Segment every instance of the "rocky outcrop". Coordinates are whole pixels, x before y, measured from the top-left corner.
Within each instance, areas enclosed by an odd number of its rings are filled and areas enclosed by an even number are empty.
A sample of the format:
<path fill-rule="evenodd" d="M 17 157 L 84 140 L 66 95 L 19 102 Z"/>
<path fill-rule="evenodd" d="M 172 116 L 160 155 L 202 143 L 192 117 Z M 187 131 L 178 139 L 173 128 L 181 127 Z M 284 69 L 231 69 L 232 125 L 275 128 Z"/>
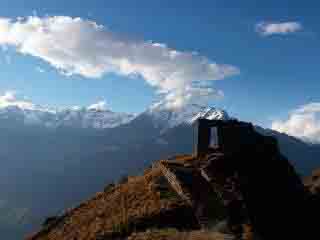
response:
<path fill-rule="evenodd" d="M 194 211 L 199 221 L 199 206 L 204 209 L 213 202 L 207 201 L 210 186 L 201 183 L 205 179 L 220 198 L 225 208 L 230 228 L 238 239 L 249 239 L 243 236 L 245 227 L 249 226 L 254 234 L 259 236 L 263 239 L 286 239 L 314 239 L 317 235 L 315 216 L 317 216 L 320 202 L 316 196 L 306 189 L 300 177 L 287 159 L 280 152 L 275 138 L 261 135 L 248 124 L 244 124 L 245 129 L 240 130 L 241 136 L 229 135 L 234 138 L 238 137 L 240 141 L 230 139 L 229 143 L 236 144 L 235 146 L 229 145 L 227 152 L 222 148 L 208 150 L 207 154 L 199 156 L 191 161 L 166 162 L 167 170 L 176 175 L 170 177 L 169 181 L 175 190 L 175 185 L 184 186 L 186 182 L 191 182 L 191 187 L 185 187 L 181 192 L 191 200 Z M 320 178 L 317 172 L 309 180 L 311 192 L 318 193 Z M 240 128 L 242 123 L 230 122 L 228 128 L 232 129 L 233 124 Z M 179 179 L 179 175 L 183 175 L 179 183 L 174 179 Z M 198 198 L 198 202 L 193 200 Z"/>
<path fill-rule="evenodd" d="M 208 179 L 221 195 L 228 212 L 229 217 L 231 217 L 235 224 L 243 222 L 248 222 L 252 227 L 254 232 L 264 239 L 284 239 L 315 239 L 317 235 L 316 224 L 313 217 L 317 216 L 317 208 L 310 193 L 304 186 L 300 178 L 291 164 L 279 151 L 276 140 L 271 137 L 265 137 L 254 131 L 253 131 L 246 137 L 250 137 L 252 143 L 243 145 L 237 151 L 230 153 L 215 153 L 207 156 L 207 160 L 201 168 L 207 175 Z"/>

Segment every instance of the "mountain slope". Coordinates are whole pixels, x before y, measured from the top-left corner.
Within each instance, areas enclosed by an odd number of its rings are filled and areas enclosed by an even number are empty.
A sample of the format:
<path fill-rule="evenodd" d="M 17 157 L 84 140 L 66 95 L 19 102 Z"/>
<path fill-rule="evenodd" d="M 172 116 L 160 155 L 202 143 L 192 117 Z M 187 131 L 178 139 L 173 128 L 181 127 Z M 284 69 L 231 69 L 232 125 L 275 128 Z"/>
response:
<path fill-rule="evenodd" d="M 190 229 L 198 228 L 197 222 L 193 214 L 190 206 L 183 201 L 170 189 L 168 183 L 166 194 L 163 198 L 156 188 L 157 182 L 161 181 L 162 176 L 159 169 L 148 169 L 143 176 L 136 177 L 132 177 L 126 182 L 117 186 L 110 185 L 105 188 L 104 192 L 97 193 L 94 197 L 87 201 L 82 203 L 77 207 L 68 211 L 43 228 L 43 230 L 28 239 L 51 239 L 68 240 L 72 239 L 85 240 L 106 239 L 111 237 L 116 238 L 123 235 L 127 235 L 134 231 L 144 230 L 156 227 L 173 227 L 183 229 Z"/>
<path fill-rule="evenodd" d="M 117 125 L 111 128 L 85 128 L 80 124 L 76 124 L 72 127 L 66 124 L 56 128 L 32 124 L 25 124 L 16 112 L 12 113 L 14 117 L 0 118 L 0 157 L 1 161 L 0 176 L 0 182 L 1 186 L 0 199 L 11 204 L 8 208 L 28 209 L 32 215 L 31 219 L 22 228 L 21 232 L 39 225 L 44 217 L 57 214 L 62 209 L 70 207 L 100 190 L 107 183 L 120 178 L 125 175 L 140 173 L 155 160 L 167 158 L 174 155 L 192 153 L 193 143 L 193 131 L 191 123 L 198 116 L 204 116 L 210 118 L 229 119 L 230 117 L 223 111 L 212 108 L 202 108 L 194 105 L 190 107 L 173 111 L 162 107 L 152 108 L 135 117 L 129 122 Z M 302 175 L 308 175 L 310 170 L 320 165 L 317 157 L 320 156 L 320 146 L 307 144 L 292 137 L 269 130 L 256 127 L 268 135 L 273 135 L 277 137 L 281 150 L 296 167 Z M 99 112 L 94 111 L 92 117 L 99 116 Z M 11 226 L 7 230 L 13 232 Z"/>

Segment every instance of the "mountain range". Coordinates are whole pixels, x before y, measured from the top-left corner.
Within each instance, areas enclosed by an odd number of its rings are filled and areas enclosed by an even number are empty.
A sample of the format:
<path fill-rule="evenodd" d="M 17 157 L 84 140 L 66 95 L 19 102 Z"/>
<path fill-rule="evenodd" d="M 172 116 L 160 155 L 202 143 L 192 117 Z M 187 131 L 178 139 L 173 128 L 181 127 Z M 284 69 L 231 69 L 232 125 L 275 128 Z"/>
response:
<path fill-rule="evenodd" d="M 10 216 L 0 222 L 0 231 L 9 239 L 22 239 L 21 235 L 39 226 L 45 217 L 58 214 L 62 210 L 73 206 L 97 192 L 107 184 L 128 175 L 139 173 L 152 164 L 154 160 L 164 159 L 179 154 L 187 154 L 192 152 L 193 144 L 193 132 L 192 123 L 198 118 L 218 119 L 225 120 L 232 118 L 224 111 L 213 108 L 190 105 L 183 108 L 172 110 L 163 105 L 158 104 L 137 115 L 122 113 L 115 113 L 109 110 L 96 108 L 73 108 L 56 110 L 43 107 L 39 107 L 32 109 L 25 109 L 13 106 L 0 109 L 0 157 L 1 161 L 0 176 L 1 191 L 0 196 L 0 215 Z M 264 134 L 276 136 L 281 150 L 295 166 L 301 175 L 306 175 L 318 165 L 316 159 L 320 154 L 320 146 L 309 144 L 295 138 L 256 126 L 256 130 Z"/>
<path fill-rule="evenodd" d="M 9 120 L 11 122 L 13 121 L 17 124 L 23 124 L 31 126 L 42 126 L 50 128 L 68 127 L 75 128 L 93 128 L 97 129 L 112 128 L 117 126 L 128 122 L 134 118 L 133 114 L 120 113 L 116 113 L 109 110 L 90 107 L 88 108 L 78 108 L 78 107 L 59 109 L 51 109 L 43 107 L 29 108 L 21 108 L 17 106 L 10 106 L 0 109 L 0 121 L 5 122 Z"/>

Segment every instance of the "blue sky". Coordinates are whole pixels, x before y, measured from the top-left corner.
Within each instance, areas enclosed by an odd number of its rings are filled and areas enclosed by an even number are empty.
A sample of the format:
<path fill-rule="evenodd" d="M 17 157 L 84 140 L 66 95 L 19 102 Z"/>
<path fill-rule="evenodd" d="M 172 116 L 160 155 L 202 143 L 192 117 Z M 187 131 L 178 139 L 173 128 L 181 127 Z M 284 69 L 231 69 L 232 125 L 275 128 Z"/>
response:
<path fill-rule="evenodd" d="M 320 49 L 319 38 L 320 30 L 319 1 L 268 1 L 264 2 L 250 1 L 219 1 L 209 0 L 197 1 L 122 1 L 118 0 L 98 1 L 50 1 L 30 0 L 26 2 L 14 0 L 1 0 L 0 5 L 0 17 L 10 18 L 14 20 L 18 17 L 25 17 L 36 14 L 40 18 L 51 16 L 62 16 L 79 17 L 93 21 L 106 27 L 111 31 L 132 42 L 149 41 L 165 44 L 168 48 L 183 52 L 196 52 L 200 55 L 219 64 L 227 64 L 240 70 L 240 74 L 231 74 L 221 80 L 207 82 L 211 87 L 225 93 L 223 98 L 209 100 L 209 105 L 223 108 L 237 117 L 267 126 L 271 126 L 272 120 L 286 118 L 291 111 L 303 105 L 319 102 L 319 75 Z M 113 111 L 141 112 L 159 97 L 156 91 L 163 90 L 163 85 L 153 86 L 142 77 L 135 77 L 110 73 L 94 78 L 79 74 L 68 76 L 62 74 L 44 59 L 16 51 L 16 46 L 12 46 L 7 50 L 0 53 L 2 69 L 0 73 L 0 94 L 12 89 L 36 103 L 54 106 L 71 106 L 76 105 L 85 106 L 104 99 Z M 276 33 L 266 36 L 256 31 L 257 23 L 284 23 L 287 22 L 300 23 L 301 29 L 283 34 Z"/>

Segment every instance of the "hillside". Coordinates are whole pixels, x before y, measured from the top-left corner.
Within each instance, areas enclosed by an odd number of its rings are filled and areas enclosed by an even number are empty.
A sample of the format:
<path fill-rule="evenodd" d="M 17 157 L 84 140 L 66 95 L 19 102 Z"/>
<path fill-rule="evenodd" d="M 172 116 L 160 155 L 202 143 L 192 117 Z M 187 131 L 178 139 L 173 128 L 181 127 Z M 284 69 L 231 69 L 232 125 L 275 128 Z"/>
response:
<path fill-rule="evenodd" d="M 122 179 L 119 184 L 110 184 L 105 187 L 102 192 L 98 192 L 90 199 L 81 203 L 77 207 L 66 210 L 62 215 L 49 217 L 44 221 L 41 229 L 37 232 L 25 238 L 28 240 L 68 240 L 72 239 L 83 240 L 103 240 L 112 239 L 135 240 L 179 240 L 183 239 L 214 240 L 229 240 L 234 239 L 232 235 L 224 223 L 225 215 L 222 205 L 218 202 L 210 200 L 210 205 L 212 206 L 210 218 L 210 228 L 206 230 L 201 230 L 193 210 L 187 202 L 177 195 L 163 176 L 163 174 L 157 164 L 150 168 L 146 169 L 143 175 L 139 176 L 132 176 Z M 316 190 L 319 185 L 319 170 L 315 170 L 313 175 L 305 178 L 305 186 L 314 193 L 319 194 Z M 189 157 L 185 156 L 176 156 L 173 162 L 178 161 L 190 162 Z M 249 227 L 248 232 L 245 239 L 252 239 Z"/>
<path fill-rule="evenodd" d="M 305 179 L 304 184 L 292 165 L 280 152 L 275 138 L 262 135 L 255 131 L 252 124 L 234 121 L 218 121 L 214 122 L 220 130 L 230 131 L 237 140 L 240 136 L 241 141 L 234 145 L 230 142 L 218 147 L 203 144 L 207 147 L 205 152 L 196 152 L 192 155 L 181 155 L 158 161 L 144 171 L 142 176 L 122 178 L 118 185 L 110 184 L 92 198 L 58 216 L 49 217 L 43 222 L 41 230 L 26 239 L 31 240 L 60 240 L 75 239 L 79 240 L 136 239 L 181 239 L 185 233 L 190 239 L 196 236 L 200 239 L 229 239 L 232 231 L 236 239 L 243 239 L 247 240 L 256 235 L 262 236 L 266 239 L 271 239 L 275 236 L 284 237 L 304 236 L 313 237 L 317 236 L 315 224 L 312 217 L 318 212 L 319 194 L 319 171 L 315 171 L 311 177 Z M 228 224 L 223 228 L 217 228 L 220 222 L 227 220 Z M 200 128 L 206 124 L 214 123 L 202 118 Z M 266 204 L 275 211 L 267 211 Z M 270 222 L 276 223 L 273 228 L 269 227 Z M 198 232 L 199 229 L 211 230 Z M 230 233 L 225 236 L 221 233 Z M 198 143 L 199 148 L 203 143 Z"/>
<path fill-rule="evenodd" d="M 51 239 L 68 240 L 72 239 L 85 240 L 107 239 L 107 237 L 128 236 L 133 232 L 143 232 L 149 229 L 164 229 L 171 228 L 183 230 L 184 229 L 198 229 L 199 227 L 190 207 L 175 194 L 163 181 L 159 168 L 154 168 L 146 171 L 143 176 L 129 177 L 127 182 L 115 186 L 111 185 L 107 186 L 103 192 L 99 192 L 91 199 L 68 211 L 64 214 L 56 218 L 49 223 L 39 232 L 27 239 L 32 240 L 42 240 Z M 144 239 L 145 236 L 137 235 L 131 239 Z M 155 232 L 151 234 L 163 234 L 163 232 Z M 178 234 L 174 230 L 173 235 Z"/>
<path fill-rule="evenodd" d="M 0 216 L 12 216 L 0 222 L 1 232 L 7 234 L 8 238 L 17 240 L 41 224 L 41 220 L 47 216 L 60 214 L 61 209 L 69 208 L 89 197 L 101 189 L 107 184 L 120 178 L 126 174 L 134 175 L 140 173 L 157 159 L 164 159 L 178 154 L 191 153 L 193 146 L 193 129 L 191 124 L 192 120 L 198 116 L 209 118 L 230 118 L 224 111 L 220 111 L 213 108 L 200 108 L 195 106 L 186 109 L 172 112 L 159 108 L 154 108 L 142 113 L 127 123 L 111 128 L 104 129 L 86 128 L 79 128 L 78 124 L 55 128 L 51 128 L 35 125 L 24 124 L 9 117 L 0 127 L 1 132 L 0 141 L 1 146 L 0 153 L 2 165 L 0 169 L 0 182 L 1 186 L 0 201 L 5 203 L 0 210 Z M 307 144 L 295 138 L 269 130 L 258 128 L 257 129 L 267 135 L 272 135 L 277 138 L 282 152 L 295 166 L 301 175 L 306 175 L 319 164 L 316 157 L 320 155 L 320 146 Z M 20 212 L 28 212 L 28 216 L 20 220 Z M 101 116 L 97 112 L 94 116 Z"/>

